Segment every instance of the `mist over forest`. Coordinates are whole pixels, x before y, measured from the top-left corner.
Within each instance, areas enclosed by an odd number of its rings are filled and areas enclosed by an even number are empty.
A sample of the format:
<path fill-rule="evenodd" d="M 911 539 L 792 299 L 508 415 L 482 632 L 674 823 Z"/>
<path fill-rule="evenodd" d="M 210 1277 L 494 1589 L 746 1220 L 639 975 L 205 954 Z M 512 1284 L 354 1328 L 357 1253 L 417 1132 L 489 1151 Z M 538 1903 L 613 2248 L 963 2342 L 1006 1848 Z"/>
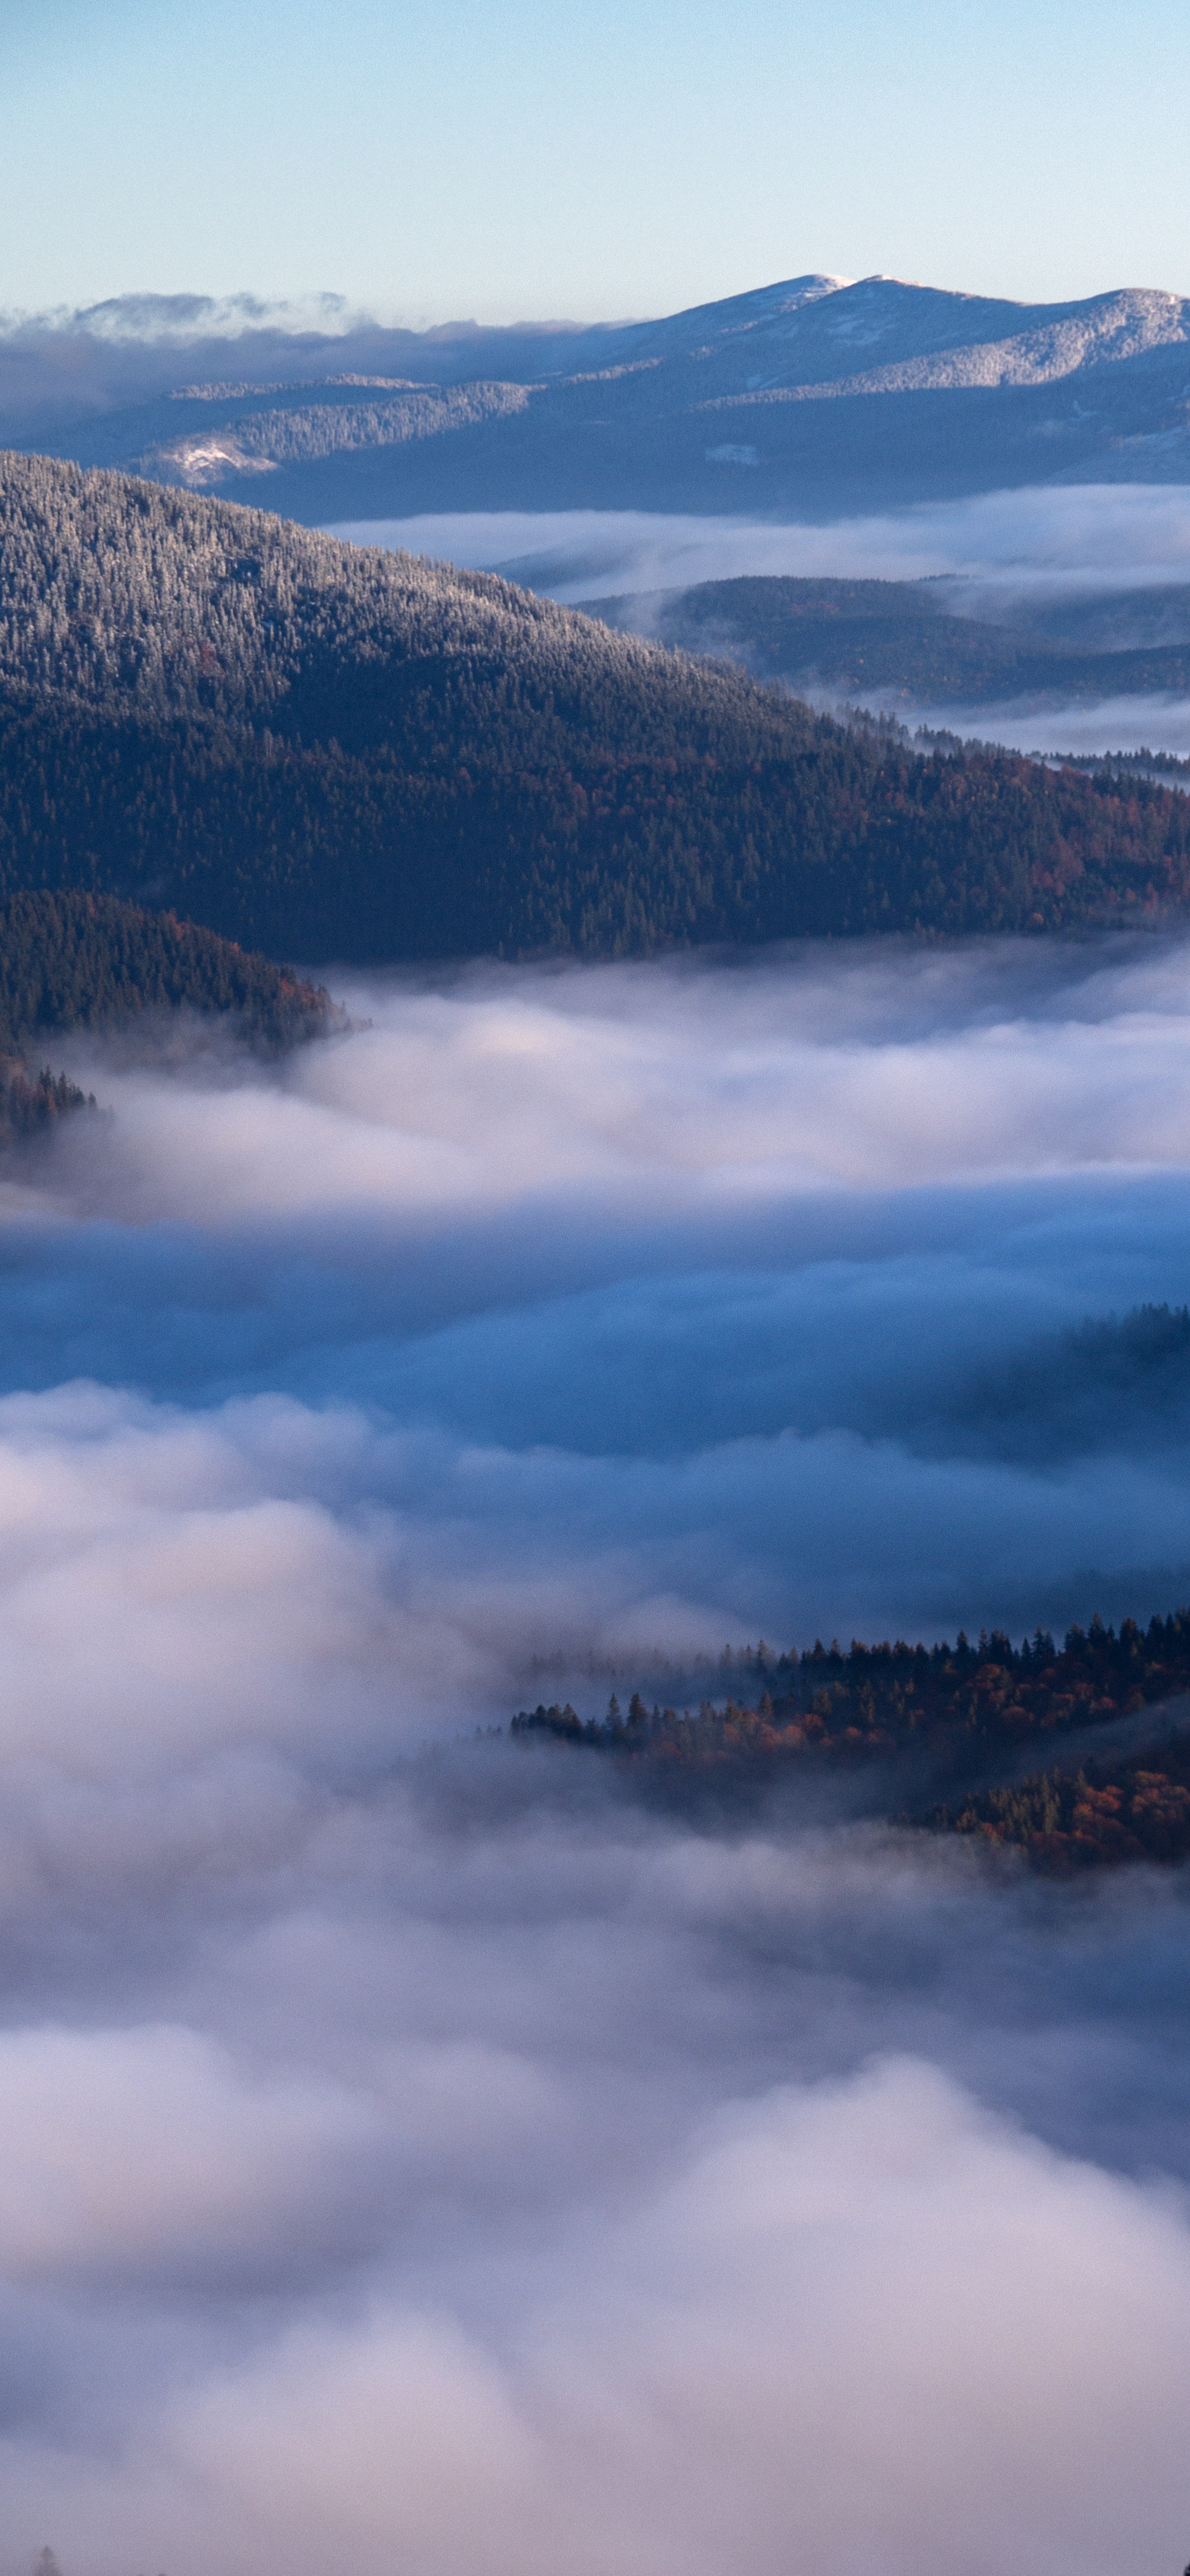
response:
<path fill-rule="evenodd" d="M 517 1708 L 570 1695 L 586 1717 L 651 1673 L 706 1673 L 742 1648 L 1140 1618 L 1187 1599 L 1187 950 L 1181 939 L 803 947 L 746 958 L 332 978 L 347 1021 L 329 1039 L 269 1057 L 213 1025 L 155 1055 L 125 1031 L 62 1030 L 63 1062 L 111 1113 L 0 1181 L 5 1521 L 3 2302 L 22 2403 L 5 2437 L 6 2568 L 48 2539 L 66 2572 L 145 2564 L 317 2576 L 341 2554 L 381 2576 L 397 2547 L 440 2574 L 575 2567 L 719 2573 L 745 2527 L 754 2562 L 778 2576 L 794 2547 L 841 2576 L 870 2551 L 951 2576 L 973 2513 L 996 2525 L 992 2564 L 1110 2569 L 1181 2546 L 1180 2433 L 1188 2387 L 1183 1873 L 1165 1864 L 1047 1879 L 963 1835 L 882 1820 L 846 1769 L 810 1768 L 736 1804 L 660 1805 L 630 1773 L 507 1731 Z"/>
<path fill-rule="evenodd" d="M 401 332 L 338 305 L 152 296 L 0 324 L 0 2104 L 0 2576 L 738 2576 L 1148 2576 L 1190 2553 L 1190 2079 L 1185 2034 L 1190 1826 L 1190 647 L 1185 298 L 1134 288 L 1057 306 L 810 275 L 646 324 Z"/>

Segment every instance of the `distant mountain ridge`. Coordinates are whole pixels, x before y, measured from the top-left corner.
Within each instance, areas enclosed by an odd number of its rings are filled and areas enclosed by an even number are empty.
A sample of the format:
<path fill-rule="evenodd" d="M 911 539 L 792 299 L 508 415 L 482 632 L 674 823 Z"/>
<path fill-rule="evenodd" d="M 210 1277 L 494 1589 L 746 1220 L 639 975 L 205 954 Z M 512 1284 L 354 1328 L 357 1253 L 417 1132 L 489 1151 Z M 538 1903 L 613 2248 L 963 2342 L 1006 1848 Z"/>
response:
<path fill-rule="evenodd" d="M 92 359 L 86 331 L 0 333 L 0 434 L 23 446 L 254 501 L 311 524 L 458 509 L 604 507 L 807 514 L 1037 482 L 1190 479 L 1190 298 L 1137 287 L 1070 302 L 1031 306 L 877 277 L 854 282 L 811 274 L 650 322 L 566 329 L 416 333 L 362 327 L 349 336 L 248 334 L 233 342 L 195 343 L 196 371 L 188 377 L 176 333 L 157 351 L 143 339 L 116 369 L 109 340 Z M 88 417 L 80 397 L 88 368 L 103 388 Z M 140 399 L 119 397 L 136 380 Z"/>
<path fill-rule="evenodd" d="M 1094 599 L 1048 601 L 1031 613 L 1019 601 L 998 621 L 951 612 L 951 586 L 944 580 L 905 582 L 760 575 L 706 582 L 681 591 L 588 600 L 582 606 L 619 630 L 652 636 L 675 649 L 723 658 L 814 699 L 829 690 L 838 699 L 895 708 L 1018 704 L 1036 709 L 1167 692 L 1190 696 L 1190 586 L 1170 585 Z"/>
<path fill-rule="evenodd" d="M 722 389 L 740 395 L 774 390 L 877 389 L 1050 382 L 1087 368 L 1126 362 L 1151 350 L 1185 347 L 1190 338 L 1190 299 L 1148 288 L 1118 290 L 1079 302 L 1033 306 L 939 290 L 880 276 L 854 282 L 816 276 L 801 278 L 613 335 L 621 361 L 687 357 L 727 379 Z"/>

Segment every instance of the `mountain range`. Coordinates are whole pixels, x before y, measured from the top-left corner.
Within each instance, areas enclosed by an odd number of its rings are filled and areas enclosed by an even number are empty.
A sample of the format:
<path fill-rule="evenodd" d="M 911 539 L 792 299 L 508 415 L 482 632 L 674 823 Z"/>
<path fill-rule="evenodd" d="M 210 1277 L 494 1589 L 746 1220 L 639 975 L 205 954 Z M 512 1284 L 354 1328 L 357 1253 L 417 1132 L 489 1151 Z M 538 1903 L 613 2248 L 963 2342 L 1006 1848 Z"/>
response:
<path fill-rule="evenodd" d="M 265 317 L 227 317 L 196 299 L 149 299 L 0 330 L 0 438 L 14 446 L 241 499 L 315 526 L 451 510 L 608 508 L 804 517 L 1038 483 L 1190 480 L 1190 299 L 1152 288 L 1122 289 L 1077 302 L 1031 306 L 876 277 L 854 282 L 811 274 L 651 322 L 486 330 L 459 324 L 419 333 L 366 323 L 286 333 Z"/>

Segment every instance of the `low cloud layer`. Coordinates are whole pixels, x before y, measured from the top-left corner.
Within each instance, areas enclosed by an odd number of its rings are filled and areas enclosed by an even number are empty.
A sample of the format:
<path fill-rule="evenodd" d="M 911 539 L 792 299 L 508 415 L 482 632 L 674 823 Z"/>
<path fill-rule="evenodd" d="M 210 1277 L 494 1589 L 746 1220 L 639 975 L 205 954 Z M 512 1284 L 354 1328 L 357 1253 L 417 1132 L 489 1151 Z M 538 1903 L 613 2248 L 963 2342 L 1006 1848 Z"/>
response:
<path fill-rule="evenodd" d="M 212 1059 L 163 1075 L 80 1055 L 77 1069 L 116 1109 L 103 1137 L 79 1133 L 57 1166 L 58 1218 L 12 1223 L 8 1261 L 14 1390 L 90 1374 L 135 1388 L 136 1423 L 116 1406 L 101 1436 L 113 1458 L 194 1455 L 190 1418 L 160 1410 L 180 1394 L 208 1405 L 198 1484 L 227 1457 L 228 1502 L 279 1563 L 269 1514 L 283 1505 L 296 1569 L 309 1514 L 330 1516 L 340 1581 L 397 1590 L 403 1618 L 457 1626 L 457 1555 L 466 1531 L 467 1590 L 500 1646 L 494 1690 L 506 1694 L 519 1625 L 529 1659 L 620 1658 L 666 1632 L 799 1636 L 1021 1620 L 1040 1597 L 1169 1582 L 1185 1559 L 1183 1453 L 1164 1436 L 1169 1402 L 1085 1387 L 1080 1398 L 1038 1351 L 1085 1316 L 1183 1296 L 1190 1091 L 1183 949 L 1144 941 L 794 954 L 782 962 L 492 974 L 348 993 L 363 1027 L 272 1077 Z M 53 1396 L 55 1433 L 72 1459 L 100 1454 L 91 1396 Z M 1015 1365 L 1030 1369 L 1029 1418 L 990 1391 Z"/>
<path fill-rule="evenodd" d="M 1182 2455 L 1190 2366 L 1184 1885 L 1175 1872 L 1071 1889 L 985 1875 L 976 1856 L 854 1821 L 818 1799 L 718 1825 L 649 1815 L 595 1766 L 476 1734 L 561 1677 L 592 1708 L 617 1676 L 764 1631 L 774 1641 L 1166 1607 L 1190 1584 L 1182 1381 L 1108 1367 L 1072 1326 L 1189 1293 L 1187 947 L 1156 938 L 928 951 L 896 946 L 590 971 L 494 970 L 345 990 L 356 1030 L 277 1069 L 199 1043 L 156 1061 L 79 1047 L 74 1062 L 112 1114 L 6 1180 L 0 1248 L 0 1601 L 7 1687 L 0 1717 L 0 2216 L 2 2576 L 48 2541 L 67 2576 L 322 2576 L 331 2564 L 449 2576 L 726 2576 L 738 2566 L 1013 2576 L 1183 2563 L 1190 2541 Z"/>
<path fill-rule="evenodd" d="M 921 725 L 1003 744 L 1027 752 L 1077 755 L 1152 750 L 1190 759 L 1190 697 L 1166 692 L 1105 698 L 1092 706 L 1081 702 L 1040 708 L 1019 701 L 996 705 L 905 708 L 902 701 L 894 712 L 911 729 Z"/>
<path fill-rule="evenodd" d="M 213 2386 L 161 2410 L 132 2462 L 87 2464 L 58 2495 L 59 2518 L 117 2547 L 129 2527 L 189 2575 L 212 2562 L 313 2575 L 342 2555 L 370 2572 L 406 2558 L 429 2570 L 584 2570 L 716 2571 L 748 2558 L 775 2576 L 795 2555 L 831 2572 L 865 2562 L 942 2571 L 959 2564 L 1102 2568 L 1175 2557 L 1183 2538 L 1167 2490 L 1185 2419 L 1190 2240 L 1160 2199 L 1032 2147 L 919 2064 L 896 2062 L 836 2088 L 780 2090 L 727 2111 L 635 2209 L 575 2219 L 569 2241 L 525 2262 L 527 2310 L 510 2333 L 500 2294 L 467 2322 L 422 2299 L 373 2298 L 363 2316 L 311 2320 Z"/>
<path fill-rule="evenodd" d="M 1100 597 L 1108 608 L 1113 594 L 1185 584 L 1190 576 L 1190 512 L 1182 485 L 1029 486 L 1021 490 L 920 504 L 884 514 L 796 524 L 755 521 L 745 514 L 715 518 L 644 512 L 467 513 L 341 524 L 332 532 L 355 542 L 400 548 L 491 571 L 567 602 L 633 597 L 636 631 L 654 635 L 664 595 L 703 582 L 753 575 L 945 581 L 945 606 L 958 613 L 1004 621 L 1044 604 Z M 889 703 L 900 720 L 931 725 L 1028 750 L 1091 752 L 1148 748 L 1185 756 L 1190 752 L 1190 718 L 1185 697 L 1164 693 L 1034 709 L 1023 703 L 909 708 L 894 691 L 851 692 L 873 710 Z"/>
<path fill-rule="evenodd" d="M 331 532 L 356 542 L 405 549 L 504 574 L 566 601 L 630 592 L 653 593 L 702 581 L 763 574 L 909 580 L 945 576 L 970 587 L 971 603 L 1007 614 L 1012 601 L 1186 581 L 1190 572 L 1190 523 L 1184 486 L 1124 483 L 1105 485 L 1044 485 L 956 500 L 925 502 L 882 514 L 797 523 L 749 519 L 743 490 L 738 511 L 718 518 L 670 513 L 586 511 L 429 514 L 401 520 L 342 523 Z"/>

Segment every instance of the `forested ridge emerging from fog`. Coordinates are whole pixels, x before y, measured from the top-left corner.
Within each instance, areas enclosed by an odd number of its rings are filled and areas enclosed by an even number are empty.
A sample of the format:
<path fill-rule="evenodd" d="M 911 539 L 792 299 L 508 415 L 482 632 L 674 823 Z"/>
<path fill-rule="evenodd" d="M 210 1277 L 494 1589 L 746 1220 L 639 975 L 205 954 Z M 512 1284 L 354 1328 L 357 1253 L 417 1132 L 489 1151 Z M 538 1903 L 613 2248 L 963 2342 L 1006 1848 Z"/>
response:
<path fill-rule="evenodd" d="M 842 694 L 879 692 L 889 702 L 918 707 L 1028 699 L 1044 704 L 1099 703 L 1115 695 L 1185 694 L 1190 684 L 1189 604 L 1185 588 L 1141 589 L 1103 601 L 1063 600 L 1032 612 L 1018 604 L 1011 619 L 981 617 L 949 610 L 947 586 L 933 581 L 813 578 L 763 575 L 711 580 L 661 597 L 650 630 L 674 648 L 725 656 L 796 691 L 827 686 Z M 630 596 L 586 603 L 591 613 L 631 629 L 638 605 Z"/>
<path fill-rule="evenodd" d="M 363 960 L 487 952 L 619 955 L 681 944 L 900 929 L 961 932 L 1056 927 L 1119 913 L 1135 919 L 1190 898 L 1190 803 L 1144 781 L 1061 775 L 1007 753 L 926 756 L 838 725 L 742 675 L 642 643 L 495 579 L 337 542 L 234 505 L 36 458 L 10 456 L 0 472 L 0 890 L 80 888 L 173 908 L 259 950 Z"/>
<path fill-rule="evenodd" d="M 328 1026 L 329 1006 L 325 993 L 262 956 L 249 954 L 207 929 L 101 895 L 41 892 L 14 893 L 0 903 L 0 1050 L 28 1048 L 43 1032 L 114 1027 L 151 1011 L 179 1009 L 230 1016 L 239 1031 L 270 1048 L 280 1048 Z"/>
<path fill-rule="evenodd" d="M 1137 1720 L 1143 1740 L 1145 1710 L 1190 1692 L 1190 1609 L 1163 1618 L 1070 1628 L 1060 1646 L 1042 1629 L 1017 1647 L 1000 1631 L 933 1645 L 837 1643 L 777 1657 L 761 1648 L 738 1659 L 746 1695 L 704 1700 L 696 1713 L 631 1697 L 626 1714 L 614 1697 L 605 1719 L 583 1721 L 569 1703 L 521 1711 L 509 1730 L 516 1740 L 548 1739 L 610 1755 L 664 1788 L 702 1778 L 738 1785 L 811 1758 L 831 1764 L 890 1763 L 949 1787 L 947 1801 L 928 1805 L 915 1820 L 1024 1851 L 1034 1863 L 1058 1872 L 1124 1859 L 1179 1859 L 1190 1854 L 1190 1711 L 1137 1746 L 1119 1744 L 1120 1721 Z"/>
<path fill-rule="evenodd" d="M 65 1116 L 96 1107 L 94 1095 L 88 1095 L 64 1073 L 54 1074 L 47 1065 L 35 1076 L 30 1076 L 23 1064 L 0 1058 L 0 1148 L 46 1138 Z"/>

